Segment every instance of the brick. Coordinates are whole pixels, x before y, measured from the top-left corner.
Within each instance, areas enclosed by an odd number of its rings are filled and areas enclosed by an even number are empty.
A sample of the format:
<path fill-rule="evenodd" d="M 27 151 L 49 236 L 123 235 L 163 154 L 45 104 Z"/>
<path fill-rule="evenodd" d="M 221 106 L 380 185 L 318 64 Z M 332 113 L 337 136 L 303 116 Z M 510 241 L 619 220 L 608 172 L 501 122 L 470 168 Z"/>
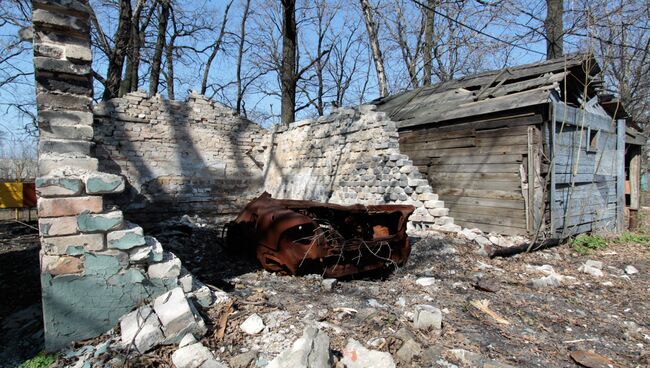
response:
<path fill-rule="evenodd" d="M 103 234 L 81 234 L 79 235 L 64 236 L 43 238 L 42 242 L 43 250 L 48 254 L 56 254 L 61 255 L 70 253 L 71 248 L 78 248 L 90 251 L 99 251 L 104 249 L 104 245 L 105 243 Z"/>
<path fill-rule="evenodd" d="M 74 140 L 67 140 L 53 139 L 47 140 L 41 139 L 39 142 L 39 153 L 75 154 L 89 155 L 92 147 L 94 143 L 88 141 Z"/>
<path fill-rule="evenodd" d="M 92 71 L 90 63 L 81 64 L 77 64 L 70 61 L 37 56 L 33 58 L 35 70 L 37 75 L 43 71 L 58 73 L 81 75 L 89 75 Z"/>
<path fill-rule="evenodd" d="M 127 224 L 125 229 L 113 231 L 107 234 L 107 239 L 108 247 L 123 250 L 130 249 L 135 247 L 144 245 L 146 243 L 143 232 L 142 228 L 136 225 L 132 224 Z"/>
<path fill-rule="evenodd" d="M 92 79 L 90 75 L 85 76 L 69 75 L 69 78 L 60 78 L 55 73 L 44 71 L 40 71 L 36 76 L 37 88 L 38 92 L 66 93 L 91 97 L 93 92 L 92 87 Z"/>
<path fill-rule="evenodd" d="M 121 228 L 123 224 L 123 215 L 121 211 L 114 211 L 103 214 L 99 214 L 83 213 L 77 216 L 77 228 L 82 232 L 87 232 L 106 231 L 115 230 Z"/>
<path fill-rule="evenodd" d="M 62 58 L 64 54 L 64 48 L 57 45 L 49 44 L 38 43 L 34 45 L 34 52 L 35 56 L 41 56 L 53 58 Z"/>
<path fill-rule="evenodd" d="M 39 198 L 38 203 L 38 217 L 53 217 L 77 215 L 87 211 L 94 213 L 100 213 L 103 209 L 103 201 L 101 196 L 85 196 L 83 197 L 55 198 Z"/>
<path fill-rule="evenodd" d="M 65 216 L 67 217 L 45 218 L 39 218 L 39 229 L 41 236 L 48 237 L 52 236 L 71 235 L 77 233 L 77 218 L 74 216 Z"/>
<path fill-rule="evenodd" d="M 35 181 L 36 190 L 41 197 L 68 196 L 75 196 L 81 194 L 84 187 L 81 179 L 60 177 L 38 177 Z"/>
<path fill-rule="evenodd" d="M 83 272 L 83 261 L 79 258 L 68 256 L 62 256 L 52 263 L 48 265 L 46 271 L 52 275 L 57 276 L 55 275 L 77 274 Z"/>
<path fill-rule="evenodd" d="M 34 9 L 46 8 L 51 9 L 55 9 L 59 12 L 65 12 L 72 11 L 84 14 L 88 12 L 87 6 L 84 2 L 77 0 L 32 0 L 33 5 Z"/>
<path fill-rule="evenodd" d="M 418 195 L 418 200 L 421 201 L 428 201 L 432 200 L 433 201 L 437 201 L 439 198 L 437 194 L 431 193 L 422 193 Z"/>
<path fill-rule="evenodd" d="M 90 175 L 85 178 L 86 191 L 90 194 L 97 194 L 120 193 L 124 191 L 125 185 L 125 181 L 123 177 L 118 175 L 97 172 Z"/>

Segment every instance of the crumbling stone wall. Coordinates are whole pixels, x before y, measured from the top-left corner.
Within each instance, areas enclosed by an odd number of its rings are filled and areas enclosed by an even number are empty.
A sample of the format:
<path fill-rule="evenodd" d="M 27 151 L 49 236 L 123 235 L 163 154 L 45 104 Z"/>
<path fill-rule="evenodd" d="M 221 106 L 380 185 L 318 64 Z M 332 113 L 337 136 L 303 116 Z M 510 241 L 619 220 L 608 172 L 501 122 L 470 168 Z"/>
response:
<path fill-rule="evenodd" d="M 297 122 L 278 128 L 267 137 L 264 146 L 269 146 L 265 158 L 265 189 L 277 198 L 306 199 L 342 204 L 408 204 L 416 206 L 416 210 L 410 219 L 411 230 L 428 230 L 459 231 L 460 229 L 448 215 L 448 211 L 410 159 L 399 152 L 398 133 L 394 122 L 390 121 L 383 112 L 377 112 L 374 105 L 363 105 L 353 109 L 340 108 L 326 116 Z"/>
<path fill-rule="evenodd" d="M 139 92 L 98 104 L 94 109 L 95 125 L 94 139 L 96 156 L 99 160 L 100 169 L 107 172 L 124 175 L 127 179 L 127 189 L 125 193 L 110 199 L 116 204 L 132 219 L 144 224 L 157 222 L 166 218 L 187 214 L 227 220 L 237 214 L 246 203 L 261 193 L 263 187 L 261 155 L 265 148 L 259 144 L 267 131 L 256 124 L 236 115 L 234 111 L 201 95 L 191 94 L 186 101 L 172 101 L 156 96 L 149 98 L 145 93 Z"/>
<path fill-rule="evenodd" d="M 180 288 L 181 261 L 172 254 L 163 252 L 162 246 L 153 238 L 144 235 L 141 227 L 125 221 L 121 210 L 107 206 L 104 200 L 106 195 L 123 192 L 125 185 L 123 177 L 98 171 L 98 159 L 92 157 L 93 140 L 92 85 L 88 2 L 80 0 L 33 0 L 34 56 L 39 132 L 39 175 L 36 180 L 38 199 L 39 229 L 41 240 L 40 260 L 46 349 L 55 350 L 70 342 L 96 336 L 115 326 L 119 318 L 130 311 L 136 306 L 169 290 Z M 192 291 L 183 286 L 185 292 Z"/>

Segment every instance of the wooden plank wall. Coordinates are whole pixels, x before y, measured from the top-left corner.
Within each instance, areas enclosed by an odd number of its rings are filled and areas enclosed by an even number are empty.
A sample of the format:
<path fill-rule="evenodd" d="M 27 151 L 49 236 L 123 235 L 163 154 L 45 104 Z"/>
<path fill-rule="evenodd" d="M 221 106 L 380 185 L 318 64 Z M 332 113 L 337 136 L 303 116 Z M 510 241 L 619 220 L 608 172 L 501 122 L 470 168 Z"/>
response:
<path fill-rule="evenodd" d="M 555 191 L 552 215 L 554 227 L 559 235 L 568 236 L 594 230 L 614 230 L 616 223 L 617 197 L 617 140 L 616 131 L 606 131 L 593 128 L 591 134 L 588 127 L 589 121 L 585 122 L 586 127 L 556 123 L 554 171 L 555 179 Z M 592 146 L 593 135 L 597 134 L 597 143 Z"/>
<path fill-rule="evenodd" d="M 528 152 L 528 125 L 521 125 L 496 129 L 467 129 L 456 131 L 444 131 L 434 128 L 400 132 L 400 149 L 402 153 L 409 155 L 421 172 L 426 173 L 434 191 L 444 202 L 456 224 L 470 228 L 477 227 L 484 231 L 508 234 L 525 234 L 527 230 L 525 201 L 521 190 L 522 182 L 520 168 L 522 164 L 526 165 L 525 157 Z M 537 129 L 536 141 L 541 142 L 541 135 Z"/>

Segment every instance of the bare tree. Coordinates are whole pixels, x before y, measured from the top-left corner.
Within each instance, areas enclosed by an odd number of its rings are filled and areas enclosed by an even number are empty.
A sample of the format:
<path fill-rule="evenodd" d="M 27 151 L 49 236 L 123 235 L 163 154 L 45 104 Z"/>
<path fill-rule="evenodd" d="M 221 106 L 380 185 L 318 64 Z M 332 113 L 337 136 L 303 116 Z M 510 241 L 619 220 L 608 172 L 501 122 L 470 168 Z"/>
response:
<path fill-rule="evenodd" d="M 230 0 L 226 6 L 223 15 L 220 28 L 218 35 L 213 43 L 210 47 L 211 51 L 205 65 L 200 91 L 201 94 L 205 94 L 207 89 L 208 79 L 211 67 L 212 64 L 216 56 L 221 49 L 224 40 L 224 36 L 226 32 L 226 27 L 228 19 L 228 14 L 234 0 Z M 245 20 L 248 15 L 242 16 L 242 24 L 246 25 L 245 24 Z M 248 9 L 251 0 L 246 0 L 246 8 Z M 243 34 L 242 37 L 243 40 Z"/>
<path fill-rule="evenodd" d="M 283 11 L 282 34 L 282 60 L 280 77 L 281 83 L 281 120 L 282 124 L 287 125 L 295 120 L 296 79 L 297 59 L 296 55 L 297 51 L 297 33 L 295 15 L 295 0 L 281 0 Z"/>
<path fill-rule="evenodd" d="M 430 85 L 431 83 L 433 66 L 432 61 L 432 50 L 434 46 L 433 42 L 434 40 L 434 29 L 435 15 L 434 10 L 436 6 L 436 0 L 428 0 L 426 9 L 424 9 L 425 15 L 425 30 L 424 35 L 423 58 L 423 66 L 424 72 L 423 81 L 423 85 Z"/>
<path fill-rule="evenodd" d="M 249 14 L 251 0 L 245 0 L 244 8 L 240 25 L 239 41 L 238 46 L 237 60 L 236 69 L 236 82 L 237 86 L 236 105 L 236 110 L 237 114 L 241 114 L 242 111 L 243 95 L 245 88 L 242 82 L 242 66 L 245 48 L 246 25 Z"/>
<path fill-rule="evenodd" d="M 373 18 L 373 10 L 368 0 L 360 0 L 361 7 L 363 14 L 369 42 L 372 52 L 379 88 L 379 93 L 381 97 L 388 96 L 388 87 L 385 68 L 377 34 L 377 26 Z"/>
<path fill-rule="evenodd" d="M 114 46 L 112 50 L 106 50 L 107 53 L 110 52 L 107 75 L 104 85 L 105 87 L 102 99 L 107 100 L 119 96 L 119 91 L 122 78 L 122 71 L 127 50 L 129 44 L 132 15 L 131 0 L 120 0 L 119 7 L 119 21 L 114 38 Z M 105 43 L 106 42 L 100 27 L 99 29 Z M 98 23 L 96 16 L 94 16 L 94 19 L 97 25 Z M 105 47 L 109 47 L 106 43 Z"/>

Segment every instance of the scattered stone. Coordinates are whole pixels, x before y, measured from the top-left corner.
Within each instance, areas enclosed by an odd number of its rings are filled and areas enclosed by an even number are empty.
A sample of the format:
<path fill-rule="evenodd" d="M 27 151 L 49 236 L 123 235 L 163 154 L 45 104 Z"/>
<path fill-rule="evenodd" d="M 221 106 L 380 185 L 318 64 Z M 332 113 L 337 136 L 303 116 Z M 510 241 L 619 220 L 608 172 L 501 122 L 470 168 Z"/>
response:
<path fill-rule="evenodd" d="M 499 283 L 495 280 L 480 278 L 474 285 L 475 288 L 482 291 L 491 292 L 497 292 L 500 288 L 500 287 Z"/>
<path fill-rule="evenodd" d="M 631 265 L 626 265 L 624 269 L 625 273 L 629 275 L 636 274 L 639 272 L 635 267 Z"/>
<path fill-rule="evenodd" d="M 198 303 L 201 307 L 206 308 L 210 307 L 214 302 L 214 295 L 212 291 L 208 287 L 204 285 L 192 292 L 188 295 Z"/>
<path fill-rule="evenodd" d="M 479 354 L 475 353 L 462 349 L 452 349 L 451 352 L 453 355 L 455 357 L 464 364 L 470 367 L 479 367 L 502 368 L 516 368 L 512 366 L 494 360 L 486 359 Z"/>
<path fill-rule="evenodd" d="M 579 268 L 579 271 L 590 275 L 596 277 L 602 277 L 604 274 L 601 269 L 602 268 L 602 264 L 601 262 L 595 263 L 591 263 L 590 265 L 590 262 L 596 262 L 594 261 L 587 261 L 586 263 Z M 600 263 L 600 268 L 593 266 L 598 266 L 598 263 Z"/>
<path fill-rule="evenodd" d="M 240 326 L 243 331 L 248 334 L 253 335 L 260 333 L 265 327 L 264 323 L 262 319 L 259 315 L 255 313 L 248 317 Z"/>
<path fill-rule="evenodd" d="M 356 340 L 349 338 L 346 346 L 343 351 L 343 357 L 341 361 L 346 368 L 393 368 L 396 366 L 390 353 L 386 352 L 382 352 L 374 350 L 370 350 L 366 348 Z"/>
<path fill-rule="evenodd" d="M 301 367 L 310 368 L 330 368 L 333 363 L 329 348 L 330 344 L 328 336 L 317 328 L 313 326 L 308 326 L 304 329 L 302 337 L 295 341 L 289 349 L 285 350 L 268 364 L 267 368 Z"/>
<path fill-rule="evenodd" d="M 588 267 L 596 268 L 597 269 L 602 270 L 603 266 L 603 264 L 601 261 L 587 260 L 584 265 Z"/>
<path fill-rule="evenodd" d="M 410 363 L 414 357 L 419 356 L 422 351 L 420 344 L 412 339 L 407 339 L 402 345 L 396 354 L 398 358 L 402 361 L 406 363 Z"/>
<path fill-rule="evenodd" d="M 337 286 L 338 282 L 336 279 L 332 278 L 327 278 L 329 279 L 324 279 L 321 284 L 323 289 L 329 291 L 331 291 Z"/>
<path fill-rule="evenodd" d="M 258 356 L 258 351 L 249 351 L 244 353 L 237 355 L 233 357 L 229 360 L 230 368 L 248 368 L 252 362 L 256 360 Z"/>
<path fill-rule="evenodd" d="M 152 309 L 148 306 L 144 306 L 126 315 L 120 322 L 121 334 L 121 340 L 123 344 L 132 344 L 138 352 L 143 353 L 162 343 L 164 338 L 158 318 Z"/>
<path fill-rule="evenodd" d="M 424 330 L 435 329 L 440 330 L 442 327 L 442 314 L 441 310 L 437 308 L 430 305 L 416 305 L 413 319 L 414 325 L 416 328 Z"/>
<path fill-rule="evenodd" d="M 195 343 L 176 350 L 172 355 L 172 361 L 176 368 L 195 368 L 202 367 L 204 363 L 210 360 L 214 360 L 214 356 L 211 351 L 200 343 Z"/>
<path fill-rule="evenodd" d="M 541 278 L 533 279 L 530 281 L 529 285 L 534 288 L 538 288 L 557 287 L 561 285 L 563 277 L 558 274 L 551 274 Z"/>
<path fill-rule="evenodd" d="M 420 285 L 425 287 L 434 285 L 435 284 L 437 280 L 433 277 L 421 277 L 423 278 L 419 278 L 416 280 L 416 284 Z"/>

